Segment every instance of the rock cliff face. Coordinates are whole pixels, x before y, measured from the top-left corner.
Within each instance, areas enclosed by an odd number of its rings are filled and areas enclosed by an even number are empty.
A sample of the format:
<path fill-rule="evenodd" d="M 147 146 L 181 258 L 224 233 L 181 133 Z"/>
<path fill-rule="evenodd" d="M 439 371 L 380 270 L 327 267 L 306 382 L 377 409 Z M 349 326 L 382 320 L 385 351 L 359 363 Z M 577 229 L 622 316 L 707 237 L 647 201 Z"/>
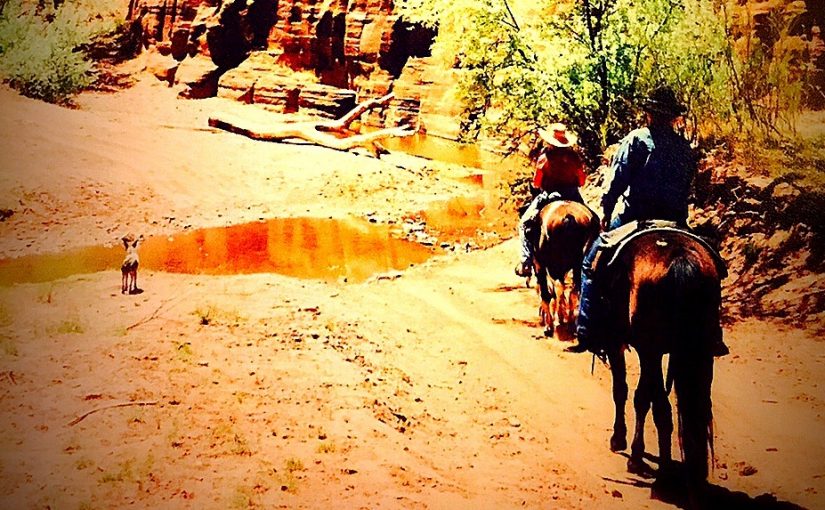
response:
<path fill-rule="evenodd" d="M 384 95 L 391 87 L 396 96 L 385 117 L 370 117 L 370 124 L 420 122 L 425 131 L 454 138 L 459 133 L 460 104 L 455 95 L 456 72 L 437 65 L 429 55 L 434 32 L 402 21 L 394 10 L 393 0 L 130 0 L 128 18 L 142 28 L 144 48 L 148 48 L 147 65 L 156 76 L 182 88 L 182 95 L 196 98 L 216 95 L 272 105 L 275 109 L 287 112 L 305 110 L 327 116 L 338 116 L 360 100 Z M 822 10 L 815 7 L 816 0 L 757 0 L 753 2 L 732 2 L 733 36 L 744 40 L 749 33 L 767 42 L 773 41 L 767 28 L 777 13 L 800 16 L 791 36 L 800 44 L 800 58 L 811 60 L 810 85 L 804 92 L 807 104 L 816 108 L 825 108 L 825 48 L 819 28 L 825 23 Z"/>
<path fill-rule="evenodd" d="M 400 76 L 410 58 L 427 56 L 434 34 L 429 30 L 404 23 L 393 11 L 393 0 L 133 0 L 127 17 L 143 26 L 143 45 L 152 52 L 150 66 L 155 74 L 183 86 L 184 94 L 194 98 L 216 95 L 238 98 L 251 102 L 271 104 L 284 111 L 293 111 L 303 108 L 331 116 L 338 115 L 355 104 L 356 95 L 365 98 L 385 95 L 393 81 Z M 417 98 L 399 98 L 398 103 L 410 106 Z M 417 104 L 410 107 L 417 112 Z"/>

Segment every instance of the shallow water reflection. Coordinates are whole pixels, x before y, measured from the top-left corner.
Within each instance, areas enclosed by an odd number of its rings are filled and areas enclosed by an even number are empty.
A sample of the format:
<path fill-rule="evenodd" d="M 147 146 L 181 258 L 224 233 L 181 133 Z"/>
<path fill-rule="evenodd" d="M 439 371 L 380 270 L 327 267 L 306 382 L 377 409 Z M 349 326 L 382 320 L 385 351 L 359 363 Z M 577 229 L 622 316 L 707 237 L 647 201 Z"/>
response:
<path fill-rule="evenodd" d="M 424 261 L 434 255 L 432 250 L 417 243 L 394 238 L 387 226 L 375 225 L 359 220 L 340 220 L 312 218 L 281 218 L 267 221 L 224 227 L 203 229 L 167 238 L 163 237 L 148 238 L 140 248 L 141 268 L 174 273 L 223 275 L 230 274 L 275 273 L 296 277 L 329 280 L 344 278 L 348 281 L 362 281 L 376 274 L 392 270 L 400 270 Z M 89 247 L 55 254 L 35 255 L 0 261 L 0 285 L 6 286 L 17 283 L 46 282 L 74 275 L 119 269 L 124 253 L 120 246 L 110 247 Z"/>

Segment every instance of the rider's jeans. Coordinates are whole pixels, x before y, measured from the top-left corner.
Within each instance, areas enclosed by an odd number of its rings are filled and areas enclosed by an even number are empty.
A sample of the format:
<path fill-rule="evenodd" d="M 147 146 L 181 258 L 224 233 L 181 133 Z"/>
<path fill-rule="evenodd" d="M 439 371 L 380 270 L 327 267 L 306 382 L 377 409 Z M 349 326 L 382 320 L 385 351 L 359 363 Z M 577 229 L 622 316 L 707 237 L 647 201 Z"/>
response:
<path fill-rule="evenodd" d="M 593 340 L 594 330 L 594 324 L 598 324 L 603 320 L 604 314 L 600 307 L 599 297 L 600 293 L 599 286 L 595 284 L 592 266 L 602 243 L 602 237 L 598 235 L 591 248 L 585 256 L 582 263 L 579 313 L 577 323 L 577 338 L 581 341 Z M 622 218 L 617 216 L 610 224 L 610 231 L 623 225 Z"/>

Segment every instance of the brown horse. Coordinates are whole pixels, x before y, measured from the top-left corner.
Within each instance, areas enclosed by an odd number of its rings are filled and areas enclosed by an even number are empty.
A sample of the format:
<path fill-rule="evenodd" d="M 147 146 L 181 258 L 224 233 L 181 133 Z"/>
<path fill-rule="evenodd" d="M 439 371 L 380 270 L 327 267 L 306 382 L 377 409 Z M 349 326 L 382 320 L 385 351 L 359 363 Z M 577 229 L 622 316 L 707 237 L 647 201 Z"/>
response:
<path fill-rule="evenodd" d="M 599 220 L 595 213 L 586 206 L 577 202 L 563 200 L 552 202 L 544 207 L 540 214 L 541 228 L 534 259 L 535 269 L 541 300 L 539 314 L 547 336 L 553 336 L 556 322 L 571 328 L 574 326 L 574 311 L 578 309 L 577 298 L 581 280 L 581 266 L 584 255 L 600 231 Z M 566 275 L 573 271 L 573 289 L 566 289 Z M 548 285 L 548 275 L 552 281 Z"/>
<path fill-rule="evenodd" d="M 624 450 L 627 445 L 624 409 L 628 391 L 624 353 L 626 344 L 635 349 L 639 356 L 641 373 L 633 401 L 636 415 L 636 426 L 627 467 L 631 472 L 640 473 L 648 470 L 644 462 L 644 423 L 651 404 L 658 437 L 660 475 L 672 473 L 671 438 L 673 423 L 668 393 L 672 383 L 676 391 L 679 441 L 684 461 L 684 470 L 691 487 L 703 483 L 708 476 L 708 461 L 713 452 L 711 393 L 714 359 L 711 346 L 721 340 L 720 309 L 722 272 L 709 250 L 700 242 L 683 232 L 670 230 L 649 232 L 631 240 L 619 255 L 608 277 L 607 293 L 612 316 L 606 325 L 615 335 L 608 341 L 607 352 L 613 378 L 613 395 L 615 406 L 615 422 L 610 444 L 612 451 Z M 664 354 L 670 354 L 666 381 L 663 377 L 662 361 Z"/>

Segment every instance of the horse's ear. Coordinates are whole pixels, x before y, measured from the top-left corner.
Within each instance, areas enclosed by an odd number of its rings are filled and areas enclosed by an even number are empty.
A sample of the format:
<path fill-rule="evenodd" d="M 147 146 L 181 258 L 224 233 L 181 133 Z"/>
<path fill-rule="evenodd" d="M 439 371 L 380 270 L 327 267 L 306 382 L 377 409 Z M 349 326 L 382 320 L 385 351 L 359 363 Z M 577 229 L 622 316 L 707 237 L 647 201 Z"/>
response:
<path fill-rule="evenodd" d="M 129 247 L 129 241 L 128 237 L 124 237 L 121 239 L 124 246 L 124 248 L 128 249 Z"/>

